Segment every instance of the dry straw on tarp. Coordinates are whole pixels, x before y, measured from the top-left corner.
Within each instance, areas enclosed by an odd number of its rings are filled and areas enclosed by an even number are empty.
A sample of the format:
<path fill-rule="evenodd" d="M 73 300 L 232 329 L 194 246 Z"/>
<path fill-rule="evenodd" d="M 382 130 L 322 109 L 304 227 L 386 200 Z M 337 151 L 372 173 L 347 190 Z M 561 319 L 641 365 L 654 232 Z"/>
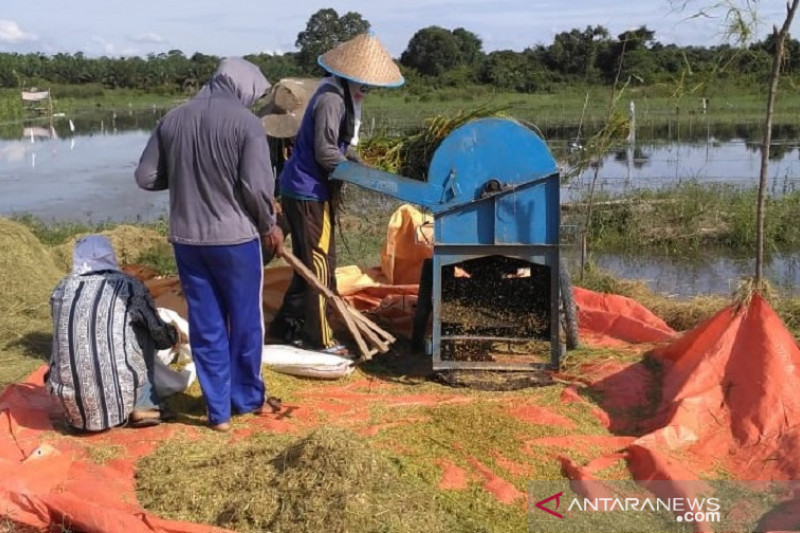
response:
<path fill-rule="evenodd" d="M 49 317 L 49 297 L 56 284 L 63 275 L 55 265 L 46 249 L 36 238 L 29 229 L 19 223 L 0 218 L 0 247 L 3 251 L 0 257 L 0 314 L 4 319 L 0 323 L 0 328 L 8 326 L 8 319 L 43 318 Z"/>
<path fill-rule="evenodd" d="M 458 524 L 458 518 L 446 512 L 438 503 L 433 489 L 404 478 L 390 459 L 370 446 L 364 438 L 343 429 L 321 428 L 297 440 L 273 434 L 258 434 L 234 445 L 224 441 L 208 442 L 170 442 L 139 462 L 137 470 L 137 493 L 140 501 L 147 509 L 167 517 L 216 525 L 242 532 L 295 532 L 299 531 L 408 533 L 422 531 L 440 532 L 463 530 Z"/>

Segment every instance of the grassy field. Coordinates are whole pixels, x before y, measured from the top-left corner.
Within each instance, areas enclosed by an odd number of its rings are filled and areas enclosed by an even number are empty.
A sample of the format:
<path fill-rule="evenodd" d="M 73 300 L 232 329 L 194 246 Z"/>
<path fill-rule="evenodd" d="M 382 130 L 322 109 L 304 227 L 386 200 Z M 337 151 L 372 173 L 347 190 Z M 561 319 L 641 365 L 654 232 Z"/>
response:
<path fill-rule="evenodd" d="M 154 106 L 158 108 L 169 108 L 186 99 L 185 95 L 176 94 L 172 95 L 155 94 L 124 89 L 111 90 L 95 85 L 67 86 L 55 86 L 49 87 L 52 95 L 54 113 L 74 114 L 100 110 L 135 110 L 150 109 Z M 0 89 L 0 123 L 16 121 L 36 115 L 26 111 L 22 103 L 19 91 L 14 89 Z M 42 90 L 49 88 L 42 86 Z"/>
<path fill-rule="evenodd" d="M 552 87 L 549 91 L 528 94 L 502 92 L 487 86 L 472 86 L 457 88 L 408 87 L 400 91 L 378 90 L 367 99 L 364 106 L 365 126 L 368 133 L 397 133 L 420 124 L 424 117 L 482 106 L 508 108 L 518 118 L 532 122 L 541 129 L 551 131 L 558 128 L 577 128 L 580 124 L 584 133 L 595 131 L 605 124 L 610 106 L 626 112 L 631 101 L 636 103 L 637 123 L 642 127 L 676 123 L 689 125 L 701 121 L 709 120 L 717 124 L 735 124 L 762 121 L 766 102 L 765 87 L 721 82 L 689 91 L 677 84 L 668 83 L 646 86 L 628 86 L 614 92 L 608 85 L 568 85 Z M 129 110 L 171 107 L 191 96 L 182 94 L 165 95 L 129 90 L 113 90 L 93 85 L 80 86 L 51 86 L 55 111 L 70 114 L 98 110 Z M 800 95 L 790 87 L 783 87 L 777 96 L 776 123 L 790 123 L 800 110 Z M 26 116 L 17 90 L 1 89 L 0 94 L 0 123 L 21 120 Z M 704 97 L 709 99 L 708 114 L 702 116 L 702 101 Z"/>
<path fill-rule="evenodd" d="M 590 228 L 591 246 L 594 251 L 603 252 L 666 253 L 687 256 L 723 249 L 727 255 L 752 255 L 756 240 L 755 210 L 757 195 L 756 189 L 741 189 L 731 185 L 687 182 L 673 187 L 656 190 L 640 190 L 620 196 L 597 195 Z M 800 206 L 800 192 L 791 192 L 781 196 L 769 197 L 766 206 L 765 236 L 767 253 L 795 253 L 800 251 L 800 230 L 794 221 Z M 588 206 L 578 203 L 562 216 L 562 224 L 583 225 Z"/>
<path fill-rule="evenodd" d="M 627 112 L 631 101 L 635 103 L 638 125 L 644 127 L 673 122 L 687 125 L 707 120 L 717 124 L 734 124 L 762 121 L 766 102 L 765 88 L 724 83 L 690 94 L 681 93 L 678 87 L 667 84 L 648 86 L 629 86 L 613 93 L 609 86 L 564 86 L 547 93 L 534 93 L 530 94 L 497 92 L 485 87 L 453 88 L 430 91 L 408 91 L 403 95 L 384 89 L 365 102 L 365 115 L 376 118 L 375 123 L 390 128 L 400 128 L 411 122 L 417 123 L 424 117 L 482 106 L 513 109 L 513 115 L 536 124 L 540 129 L 550 131 L 563 127 L 573 128 L 582 124 L 584 133 L 595 131 L 605 124 L 610 107 Z M 776 111 L 776 123 L 791 122 L 800 110 L 800 96 L 788 86 L 785 91 L 779 93 Z M 707 114 L 703 116 L 702 97 L 708 98 Z"/>

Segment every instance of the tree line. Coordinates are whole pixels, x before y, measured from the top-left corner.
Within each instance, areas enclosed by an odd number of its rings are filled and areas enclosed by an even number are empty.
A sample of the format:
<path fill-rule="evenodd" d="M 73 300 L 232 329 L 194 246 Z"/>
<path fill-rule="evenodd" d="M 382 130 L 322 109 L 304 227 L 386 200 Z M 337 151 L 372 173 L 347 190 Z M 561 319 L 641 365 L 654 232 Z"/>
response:
<path fill-rule="evenodd" d="M 722 45 L 709 47 L 662 44 L 646 25 L 614 36 L 605 27 L 598 25 L 572 29 L 556 35 L 550 44 L 535 44 L 521 51 L 505 50 L 486 52 L 479 36 L 465 28 L 447 29 L 432 25 L 416 32 L 398 59 L 401 69 L 409 80 L 408 90 L 478 84 L 506 91 L 529 92 L 553 90 L 561 84 L 580 83 L 605 84 L 623 83 L 648 84 L 726 78 L 751 81 L 766 79 L 775 45 L 774 34 L 743 49 Z M 187 57 L 180 49 L 142 57 L 112 57 L 86 58 L 83 53 L 46 55 L 42 53 L 0 53 L 0 88 L 25 88 L 50 84 L 75 85 L 93 84 L 112 89 L 123 88 L 157 92 L 192 92 L 198 89 L 214 71 L 221 58 L 199 52 Z M 254 53 L 245 57 L 260 67 L 270 81 L 292 76 L 319 76 L 323 74 L 316 62 L 317 56 L 335 45 L 370 29 L 370 23 L 355 11 L 340 15 L 332 8 L 320 10 L 311 16 L 296 40 L 297 51 L 280 54 Z M 783 73 L 790 76 L 800 71 L 800 41 L 787 39 Z"/>

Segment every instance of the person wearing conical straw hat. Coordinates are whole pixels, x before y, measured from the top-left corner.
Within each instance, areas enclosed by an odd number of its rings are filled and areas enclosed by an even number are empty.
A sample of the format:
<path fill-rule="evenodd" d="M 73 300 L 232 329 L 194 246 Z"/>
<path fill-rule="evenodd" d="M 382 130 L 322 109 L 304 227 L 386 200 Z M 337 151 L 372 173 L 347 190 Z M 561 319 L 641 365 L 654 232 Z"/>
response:
<path fill-rule="evenodd" d="M 308 103 L 296 137 L 294 149 L 279 178 L 283 211 L 289 221 L 293 252 L 321 281 L 336 293 L 335 273 L 336 259 L 334 235 L 337 188 L 328 178 L 338 164 L 347 160 L 360 161 L 357 151 L 363 97 L 374 87 L 400 87 L 405 81 L 399 69 L 381 42 L 373 34 L 361 34 L 320 55 L 317 62 L 328 73 Z M 303 278 L 295 273 L 280 309 L 270 327 L 270 336 L 308 348 L 338 354 L 347 354 L 347 349 L 336 341 L 327 319 L 327 300 L 310 288 Z"/>
<path fill-rule="evenodd" d="M 308 103 L 320 82 L 320 78 L 283 78 L 273 85 L 265 98 L 266 102 L 257 114 L 260 118 L 266 134 L 274 176 L 279 176 L 290 156 Z M 279 203 L 280 193 L 279 184 L 276 180 L 275 196 L 275 207 L 277 223 L 281 228 L 285 236 L 289 236 L 290 230 L 289 225 Z M 265 249 L 262 253 L 262 261 L 265 266 L 275 258 L 274 254 Z"/>

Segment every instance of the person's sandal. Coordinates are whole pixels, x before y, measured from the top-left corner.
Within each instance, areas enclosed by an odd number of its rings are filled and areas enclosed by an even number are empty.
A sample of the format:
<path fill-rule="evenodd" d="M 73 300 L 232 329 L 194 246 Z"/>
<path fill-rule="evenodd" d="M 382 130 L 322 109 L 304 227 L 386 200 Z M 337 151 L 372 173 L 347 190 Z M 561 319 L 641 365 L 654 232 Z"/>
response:
<path fill-rule="evenodd" d="M 166 422 L 173 421 L 177 419 L 177 413 L 169 408 L 163 406 L 159 408 L 160 418 L 162 422 Z"/>
<path fill-rule="evenodd" d="M 336 344 L 336 345 L 326 348 L 320 351 L 323 353 L 341 356 L 346 357 L 350 355 L 348 348 L 342 344 Z"/>
<path fill-rule="evenodd" d="M 135 428 L 142 428 L 155 426 L 161 424 L 161 414 L 159 410 L 154 408 L 146 409 L 135 410 L 129 415 L 128 427 Z"/>
<path fill-rule="evenodd" d="M 224 433 L 228 432 L 231 428 L 231 424 L 228 422 L 224 422 L 217 424 L 208 426 L 212 429 L 212 430 L 217 432 Z"/>
<path fill-rule="evenodd" d="M 280 398 L 270 396 L 266 399 L 265 403 L 261 407 L 257 408 L 252 413 L 259 416 L 265 412 L 267 407 L 271 410 L 272 413 L 279 413 L 282 408 L 282 402 Z"/>

